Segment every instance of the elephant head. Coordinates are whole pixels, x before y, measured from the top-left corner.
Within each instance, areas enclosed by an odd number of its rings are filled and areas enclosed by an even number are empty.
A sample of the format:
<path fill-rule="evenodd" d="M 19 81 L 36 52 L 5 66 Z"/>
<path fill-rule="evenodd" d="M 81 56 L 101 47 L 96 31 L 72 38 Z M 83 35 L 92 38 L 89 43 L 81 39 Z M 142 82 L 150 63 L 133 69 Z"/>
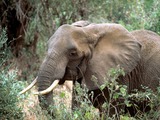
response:
<path fill-rule="evenodd" d="M 122 26 L 118 24 L 90 24 L 82 21 L 82 22 L 75 23 L 72 25 L 68 25 L 68 24 L 60 26 L 55 33 L 51 37 L 48 42 L 48 49 L 47 54 L 43 62 L 40 67 L 37 77 L 34 81 L 28 88 L 20 93 L 23 93 L 29 89 L 35 84 L 37 83 L 38 89 L 39 92 L 35 93 L 43 97 L 46 102 L 45 106 L 51 104 L 53 95 L 52 91 L 56 84 L 61 84 L 65 82 L 65 80 L 72 80 L 74 81 L 79 79 L 83 79 L 84 83 L 85 83 L 89 90 L 94 90 L 98 89 L 100 84 L 101 85 L 105 83 L 103 78 L 108 76 L 106 74 L 111 68 L 115 68 L 118 65 L 123 68 L 126 74 L 131 72 L 137 65 L 140 58 L 141 45 L 135 38 L 131 33 Z M 97 84 L 93 84 L 95 83 L 91 80 L 93 74 L 97 79 Z M 41 97 L 39 97 L 40 102 L 42 102 Z"/>

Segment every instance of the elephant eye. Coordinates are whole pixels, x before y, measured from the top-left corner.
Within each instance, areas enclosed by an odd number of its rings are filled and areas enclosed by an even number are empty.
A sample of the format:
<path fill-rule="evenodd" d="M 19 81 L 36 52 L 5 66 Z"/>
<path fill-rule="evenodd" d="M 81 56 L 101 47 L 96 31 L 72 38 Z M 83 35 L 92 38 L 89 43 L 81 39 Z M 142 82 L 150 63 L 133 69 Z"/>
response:
<path fill-rule="evenodd" d="M 76 59 L 79 55 L 77 48 L 71 48 L 73 49 L 69 49 L 68 54 L 69 58 L 72 59 Z"/>
<path fill-rule="evenodd" d="M 70 51 L 69 55 L 75 57 L 73 56 L 77 56 L 77 54 L 78 56 L 77 51 Z"/>

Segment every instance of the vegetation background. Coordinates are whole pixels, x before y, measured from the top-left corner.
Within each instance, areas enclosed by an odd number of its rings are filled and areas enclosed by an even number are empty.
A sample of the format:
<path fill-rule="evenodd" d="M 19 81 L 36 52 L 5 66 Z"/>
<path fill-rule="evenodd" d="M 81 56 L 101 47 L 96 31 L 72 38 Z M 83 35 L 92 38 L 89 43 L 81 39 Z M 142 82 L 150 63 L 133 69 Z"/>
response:
<path fill-rule="evenodd" d="M 37 114 L 37 116 L 41 113 L 40 108 L 34 108 L 34 112 L 30 111 L 28 116 L 28 108 L 32 106 L 33 101 L 23 101 L 27 99 L 28 95 L 17 96 L 19 91 L 23 89 L 26 84 L 31 82 L 36 75 L 40 64 L 45 54 L 47 41 L 54 32 L 60 25 L 65 24 L 69 24 L 79 20 L 87 20 L 91 22 L 100 23 L 120 23 L 130 31 L 137 29 L 147 29 L 155 32 L 160 34 L 160 1 L 158 0 L 94 0 L 1 0 L 0 3 L 0 70 L 0 119 L 4 120 L 6 119 L 10 120 L 19 119 L 29 119 L 29 115 Z M 62 117 L 67 116 L 67 109 L 62 109 L 63 104 L 56 113 Z M 64 117 L 70 119 L 83 119 L 79 117 L 81 112 L 83 111 L 77 110 L 72 118 Z M 85 119 L 99 119 L 89 113 L 88 113 Z M 44 117 L 31 117 L 31 119 L 48 119 L 50 118 Z M 59 95 L 63 98 L 65 95 L 62 93 Z M 121 119 L 132 119 L 127 117 Z M 21 104 L 26 103 L 27 105 Z"/>

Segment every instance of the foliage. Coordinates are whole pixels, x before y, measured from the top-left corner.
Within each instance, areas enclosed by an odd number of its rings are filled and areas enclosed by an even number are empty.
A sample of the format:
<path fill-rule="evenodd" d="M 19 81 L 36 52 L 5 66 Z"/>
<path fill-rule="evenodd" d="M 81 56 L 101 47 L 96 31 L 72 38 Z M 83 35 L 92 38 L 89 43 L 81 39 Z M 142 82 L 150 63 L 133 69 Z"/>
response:
<path fill-rule="evenodd" d="M 77 105 L 74 106 L 73 115 L 73 119 L 76 120 L 83 119 L 81 120 L 85 120 L 98 119 L 99 118 L 99 114 L 97 110 L 93 107 L 88 95 L 89 90 L 87 88 L 85 85 L 80 85 L 78 82 L 77 84 L 76 82 L 75 87 L 74 89 L 76 94 L 75 93 L 76 97 L 75 95 L 75 101 L 78 101 Z"/>
<path fill-rule="evenodd" d="M 107 120 L 111 120 L 116 119 L 119 114 L 120 112 L 121 114 L 120 119 L 124 120 L 131 119 L 131 120 L 138 119 L 158 119 L 159 116 L 160 118 L 160 113 L 159 109 L 157 109 L 160 105 L 160 88 L 158 87 L 156 92 L 153 91 L 147 87 L 142 86 L 143 90 L 142 91 L 138 91 L 136 90 L 129 94 L 127 90 L 127 86 L 119 84 L 118 81 L 119 81 L 118 76 L 122 75 L 123 76 L 125 75 L 123 69 L 122 69 L 118 67 L 115 69 L 111 69 L 108 74 L 109 78 L 109 79 L 104 78 L 106 82 L 103 85 L 99 86 L 100 89 L 103 94 L 103 88 L 104 90 L 106 86 L 107 87 L 109 91 L 109 99 L 106 98 L 106 102 L 102 105 L 103 109 L 105 109 L 105 113 L 102 114 L 102 118 L 101 119 L 107 118 Z M 81 101 L 80 108 L 77 108 L 76 113 L 80 111 L 81 111 L 81 114 L 76 114 L 78 119 L 84 119 L 84 115 L 86 114 L 86 111 L 90 116 L 88 120 L 90 120 L 97 117 L 95 115 L 95 112 L 91 111 L 88 111 L 88 109 L 92 110 L 91 104 L 87 96 L 87 91 L 83 92 L 81 92 L 85 90 L 79 90 L 83 88 L 79 87 L 77 88 L 75 88 L 79 91 L 78 94 L 78 101 Z M 113 101 L 121 99 L 123 98 L 123 101 L 119 102 L 119 105 L 123 105 L 127 107 L 133 107 L 137 110 L 137 114 L 133 117 L 130 117 L 130 113 L 127 113 L 129 112 L 123 110 L 118 113 L 116 113 L 112 116 L 108 115 L 110 114 L 110 108 L 112 108 L 116 109 L 116 105 L 113 104 Z M 144 102 L 144 104 L 143 105 L 147 107 L 142 109 L 148 109 L 149 107 L 149 111 L 141 111 L 141 108 L 140 103 L 141 105 L 143 100 Z M 96 84 L 96 79 L 93 75 L 93 79 L 92 79 Z M 83 104 L 85 104 L 85 107 L 82 107 Z M 84 98 L 85 96 L 85 100 Z"/>
<path fill-rule="evenodd" d="M 4 30 L 3 29 L 0 35 L 0 50 L 3 46 L 4 50 L 2 52 L 2 49 L 0 53 L 2 60 L 1 58 L 0 65 L 0 96 L 1 94 L 0 101 L 0 118 L 1 120 L 10 119 L 12 120 L 17 119 L 23 119 L 22 107 L 21 109 L 18 105 L 20 100 L 17 95 L 20 90 L 22 90 L 22 86 L 23 84 L 17 81 L 17 75 L 16 70 L 9 70 L 10 66 L 6 66 L 5 69 L 2 65 L 5 63 L 9 56 L 9 54 L 6 54 L 10 51 L 7 49 L 6 42 L 7 40 L 6 35 L 6 31 Z"/>
<path fill-rule="evenodd" d="M 17 95 L 20 90 L 22 90 L 22 83 L 18 82 L 15 80 L 17 75 L 15 71 L 10 71 L 9 74 L 7 69 L 5 70 L 0 72 L 0 95 L 1 93 L 0 102 L 0 117 L 2 120 L 5 119 L 23 119 L 22 107 L 21 109 L 18 105 L 20 101 Z"/>
<path fill-rule="evenodd" d="M 144 90 L 140 91 L 135 90 L 132 94 L 128 95 L 128 97 L 130 101 L 130 102 L 135 109 L 138 110 L 136 115 L 135 117 L 138 119 L 158 119 L 160 116 L 160 112 L 159 108 L 160 104 L 160 87 L 157 87 L 157 91 L 156 92 L 147 87 L 142 86 L 142 89 Z M 133 101 L 135 102 L 140 101 L 141 104 L 143 100 L 144 102 L 144 106 L 147 106 L 144 109 L 146 110 L 142 111 L 139 110 L 142 106 L 141 106 L 138 104 L 134 104 Z M 147 110 L 147 112 L 144 111 Z"/>
<path fill-rule="evenodd" d="M 88 95 L 88 90 L 86 86 L 80 86 L 77 82 L 75 89 L 77 94 L 75 98 L 76 101 L 79 101 L 77 107 L 76 105 L 73 111 L 68 110 L 68 109 L 64 103 L 60 103 L 56 105 L 51 105 L 50 108 L 54 115 L 54 119 L 57 120 L 65 119 L 70 120 L 100 120 L 98 119 L 105 120 L 107 117 L 107 120 L 115 120 L 118 116 L 121 118 L 118 119 L 125 120 L 131 120 L 152 119 L 158 119 L 158 117 L 160 117 L 159 109 L 156 108 L 160 105 L 160 89 L 158 86 L 157 91 L 158 92 L 154 92 L 150 89 L 142 86 L 143 90 L 144 91 L 139 91 L 135 90 L 131 95 L 127 91 L 127 86 L 118 84 L 118 79 L 117 79 L 119 75 L 124 75 L 124 70 L 118 67 L 115 69 L 111 69 L 107 74 L 110 76 L 103 85 L 99 86 L 100 89 L 103 94 L 103 88 L 104 90 L 107 86 L 109 90 L 109 101 L 106 97 L 106 102 L 102 105 L 103 109 L 105 109 L 105 113 L 103 113 L 101 119 L 99 116 L 99 112 L 93 107 Z M 123 99 L 121 98 L 125 99 L 121 102 L 119 102 L 119 105 L 123 105 L 126 107 L 133 107 L 137 110 L 137 114 L 133 117 L 132 118 L 129 112 L 123 110 L 118 112 L 122 113 L 121 114 L 120 117 L 119 114 L 120 113 L 116 113 L 112 116 L 109 115 L 110 111 L 109 109 L 114 107 L 116 110 L 116 105 L 112 104 L 114 100 Z M 150 107 L 150 111 L 146 112 L 140 110 L 140 107 L 136 102 L 138 101 L 147 101 L 145 105 Z M 67 94 L 63 93 L 61 93 L 58 99 L 67 99 Z M 96 82 L 96 78 L 93 76 L 92 80 Z M 49 115 L 47 119 L 50 119 Z M 93 95 L 93 94 L 94 93 L 90 94 Z M 135 102 L 132 101 L 137 101 Z"/>
<path fill-rule="evenodd" d="M 131 115 L 127 111 L 122 111 L 121 119 L 127 119 L 128 116 L 129 118 L 130 119 L 157 119 L 160 117 L 160 113 L 159 109 L 160 103 L 159 95 L 160 95 L 159 87 L 157 88 L 157 92 L 152 91 L 150 88 L 143 86 L 142 85 L 143 90 L 142 91 L 138 91 L 136 88 L 132 93 L 128 93 L 127 90 L 127 86 L 123 85 L 120 85 L 118 82 L 118 76 L 123 75 L 123 76 L 125 75 L 123 69 L 119 68 L 109 70 L 109 75 L 110 77 L 107 81 L 106 79 L 106 83 L 100 86 L 100 89 L 103 90 L 106 86 L 109 90 L 109 99 L 107 103 L 105 103 L 103 107 L 106 109 L 107 107 L 107 113 L 109 114 L 105 114 L 106 118 L 114 119 L 115 115 L 114 114 L 112 118 L 110 118 L 109 113 L 110 112 L 109 110 L 113 105 L 112 106 L 112 101 L 118 99 L 116 100 L 123 98 L 124 100 L 125 101 L 118 104 L 120 105 L 124 105 L 128 108 L 129 107 L 134 109 L 138 111 L 137 112 L 134 117 L 129 117 Z M 147 107 L 142 107 L 145 106 Z M 123 113 L 125 112 L 125 114 Z"/>
<path fill-rule="evenodd" d="M 160 7 L 160 2 L 156 0 L 149 0 L 145 1 L 141 0 L 131 1 L 127 0 L 115 1 L 111 1 L 107 0 L 100 2 L 94 0 L 89 4 L 90 12 L 89 18 L 91 21 L 104 22 L 111 22 L 118 23 L 122 24 L 127 27 L 127 29 L 131 30 L 140 29 L 148 29 L 158 33 L 160 33 L 160 23 L 159 25 L 160 17 L 160 10 L 159 5 Z M 96 4 L 96 8 L 95 6 Z"/>
<path fill-rule="evenodd" d="M 1 57 L 0 61 L 0 65 L 1 67 L 8 58 L 9 58 L 10 54 L 9 55 L 10 52 L 8 47 L 7 49 L 7 43 L 6 45 L 7 39 L 6 29 L 1 29 L 0 27 L 0 57 Z M 7 53 L 8 53 L 8 54 L 7 55 Z"/>
<path fill-rule="evenodd" d="M 99 114 L 97 110 L 92 105 L 89 99 L 87 94 L 88 90 L 85 85 L 84 87 L 83 85 L 83 89 L 82 86 L 79 85 L 81 84 L 76 83 L 75 88 L 76 93 L 77 93 L 75 97 L 76 101 L 81 101 L 77 103 L 79 104 L 75 106 L 74 105 L 74 109 L 72 111 L 71 108 L 67 108 L 67 106 L 62 102 L 57 103 L 59 104 L 54 105 L 50 105 L 50 109 L 54 115 L 54 119 L 57 120 L 64 120 L 62 119 L 71 120 L 93 120 L 93 119 L 95 120 L 99 118 Z M 68 98 L 68 95 L 66 93 L 62 92 L 61 93 L 58 98 L 54 97 L 54 100 L 60 99 L 64 99 L 64 100 Z M 48 117 L 49 119 L 49 116 Z"/>

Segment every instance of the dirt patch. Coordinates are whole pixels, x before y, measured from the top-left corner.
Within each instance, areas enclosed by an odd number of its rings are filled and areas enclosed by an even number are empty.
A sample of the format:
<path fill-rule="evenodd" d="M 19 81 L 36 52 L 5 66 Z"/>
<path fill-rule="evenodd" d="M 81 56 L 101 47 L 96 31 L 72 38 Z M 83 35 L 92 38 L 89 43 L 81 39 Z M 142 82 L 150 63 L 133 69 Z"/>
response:
<path fill-rule="evenodd" d="M 25 115 L 25 120 L 48 120 L 48 118 L 44 112 L 45 111 L 42 111 L 39 105 L 38 98 L 37 96 L 32 94 L 33 92 L 37 91 L 35 86 L 31 91 L 31 93 L 29 93 L 26 99 L 20 103 L 20 105 L 23 109 L 23 111 Z M 68 111 L 71 111 L 72 92 L 72 83 L 71 81 L 67 81 L 64 85 L 58 86 L 54 91 L 54 96 L 53 100 L 55 101 L 55 105 L 58 105 L 63 104 Z"/>

